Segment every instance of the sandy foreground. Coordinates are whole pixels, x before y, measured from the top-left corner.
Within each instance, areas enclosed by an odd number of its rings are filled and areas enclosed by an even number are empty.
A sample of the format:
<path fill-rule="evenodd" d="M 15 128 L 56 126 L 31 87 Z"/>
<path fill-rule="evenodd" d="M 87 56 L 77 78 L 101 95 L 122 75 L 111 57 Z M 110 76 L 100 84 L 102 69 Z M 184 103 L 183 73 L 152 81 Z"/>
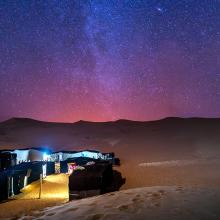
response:
<path fill-rule="evenodd" d="M 164 187 L 157 186 L 159 187 L 149 187 L 126 190 L 107 194 L 99 196 L 70 202 L 63 205 L 51 207 L 41 211 L 34 211 L 27 216 L 24 216 L 18 219 L 63 219 L 68 220 L 72 219 L 93 220 L 127 219 L 144 220 L 149 219 L 166 220 L 177 219 L 186 220 L 197 219 L 201 220 L 206 219 L 219 219 L 220 215 L 220 189 L 192 188 L 185 188 L 176 186 Z"/>
<path fill-rule="evenodd" d="M 177 119 L 172 118 L 159 121 L 142 123 L 123 121 L 104 123 L 81 122 L 70 124 L 47 123 L 24 119 L 13 119 L 0 125 L 0 148 L 17 148 L 25 146 L 41 146 L 46 144 L 56 150 L 64 149 L 73 150 L 80 150 L 86 147 L 104 152 L 114 152 L 121 161 L 121 166 L 114 169 L 119 170 L 126 179 L 126 183 L 122 186 L 121 191 L 100 196 L 66 203 L 68 181 L 57 177 L 50 181 L 44 182 L 44 196 L 41 200 L 37 199 L 39 189 L 38 182 L 18 196 L 19 200 L 15 200 L 0 204 L 0 219 L 77 219 L 96 220 L 101 219 L 145 219 L 180 219 L 184 220 L 195 219 L 220 219 L 220 147 L 220 119 Z"/>
<path fill-rule="evenodd" d="M 41 199 L 39 199 L 39 191 L 40 185 L 39 181 L 34 182 L 22 190 L 20 194 L 15 196 L 13 200 L 9 200 L 8 202 L 2 203 L 0 205 L 0 219 L 16 219 L 24 215 L 31 214 L 35 210 L 39 210 L 52 206 L 59 205 L 68 201 L 69 194 L 68 193 L 68 176 L 64 174 L 60 174 L 58 175 L 52 175 L 43 180 L 42 193 Z"/>
<path fill-rule="evenodd" d="M 187 160 L 181 161 L 175 160 L 152 163 L 131 163 L 125 162 L 118 168 L 126 178 L 127 183 L 123 186 L 121 191 L 108 194 L 92 198 L 68 202 L 68 176 L 64 174 L 52 175 L 47 177 L 43 182 L 42 198 L 38 200 L 39 194 L 39 181 L 34 182 L 28 186 L 18 195 L 11 201 L 0 204 L 0 219 L 33 219 L 37 218 L 44 219 L 60 219 L 65 217 L 65 220 L 70 219 L 87 219 L 85 220 L 107 219 L 182 219 L 186 220 L 191 219 L 220 219 L 220 185 L 219 160 Z M 127 189 L 128 186 L 133 189 Z"/>
<path fill-rule="evenodd" d="M 143 187 L 124 190 L 90 198 L 68 202 L 68 176 L 64 174 L 48 176 L 43 182 L 42 198 L 38 200 L 39 194 L 39 181 L 34 182 L 25 188 L 22 193 L 16 196 L 14 200 L 0 204 L 0 220 L 29 219 L 80 219 L 84 220 L 125 219 L 160 219 L 181 219 L 185 220 L 196 219 L 220 219 L 220 187 L 214 184 L 213 186 L 203 186 L 200 184 L 192 186 L 182 186 L 178 185 L 174 186 L 161 186 Z M 140 169 L 144 169 L 146 165 L 142 165 Z M 147 176 L 150 180 L 150 175 Z M 171 178 L 173 174 L 168 177 Z M 156 172 L 153 177 L 155 178 Z"/>

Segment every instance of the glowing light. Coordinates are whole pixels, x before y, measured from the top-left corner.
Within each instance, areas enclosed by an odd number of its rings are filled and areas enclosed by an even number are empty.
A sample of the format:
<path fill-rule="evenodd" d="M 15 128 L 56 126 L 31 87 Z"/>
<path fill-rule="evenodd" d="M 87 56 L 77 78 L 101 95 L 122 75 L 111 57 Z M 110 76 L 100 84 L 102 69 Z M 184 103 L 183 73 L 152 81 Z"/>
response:
<path fill-rule="evenodd" d="M 72 173 L 76 166 L 76 163 L 68 163 L 68 174 L 72 174 Z"/>
<path fill-rule="evenodd" d="M 162 12 L 164 11 L 163 8 L 159 7 L 156 7 L 157 11 Z"/>
<path fill-rule="evenodd" d="M 46 153 L 43 154 L 43 159 L 44 161 L 49 160 L 50 156 Z"/>
<path fill-rule="evenodd" d="M 24 182 L 24 187 L 28 186 L 27 185 L 27 181 L 28 177 L 26 176 L 25 175 Z"/>
<path fill-rule="evenodd" d="M 32 186 L 30 184 L 28 185 L 27 185 L 23 188 L 26 190 L 31 190 Z"/>
<path fill-rule="evenodd" d="M 47 164 L 44 164 L 42 167 L 43 174 L 43 178 L 46 178 L 47 173 L 46 172 L 47 168 Z"/>

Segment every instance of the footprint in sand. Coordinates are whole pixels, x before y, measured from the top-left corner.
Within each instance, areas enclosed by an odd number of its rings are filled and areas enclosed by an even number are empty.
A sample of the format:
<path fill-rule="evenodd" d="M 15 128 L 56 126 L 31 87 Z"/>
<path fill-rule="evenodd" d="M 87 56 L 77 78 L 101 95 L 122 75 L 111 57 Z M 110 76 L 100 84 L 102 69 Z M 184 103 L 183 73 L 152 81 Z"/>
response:
<path fill-rule="evenodd" d="M 104 205 L 104 208 L 110 208 L 110 209 L 114 207 L 111 205 Z"/>
<path fill-rule="evenodd" d="M 91 202 L 93 203 L 88 204 L 88 206 L 94 206 L 98 204 L 95 202 Z"/>
<path fill-rule="evenodd" d="M 109 220 L 116 219 L 117 220 L 118 219 L 120 215 L 119 215 L 115 213 L 108 213 L 107 215 L 106 213 L 103 219 L 108 219 Z"/>
<path fill-rule="evenodd" d="M 117 208 L 121 211 L 128 211 L 129 209 L 129 205 L 122 205 Z"/>
<path fill-rule="evenodd" d="M 159 190 L 158 192 L 162 195 L 166 194 L 166 191 L 164 190 Z"/>
<path fill-rule="evenodd" d="M 152 196 L 151 194 L 152 199 L 157 199 L 157 200 L 162 198 L 162 196 L 160 192 L 154 192 L 153 194 L 152 192 Z"/>
<path fill-rule="evenodd" d="M 12 217 L 14 218 L 10 218 L 10 220 L 16 220 L 20 218 L 17 217 Z"/>
<path fill-rule="evenodd" d="M 165 191 L 163 190 L 159 190 L 158 192 L 154 192 L 151 194 L 151 198 L 153 205 L 153 207 L 160 207 L 160 205 L 162 197 L 165 193 Z"/>
<path fill-rule="evenodd" d="M 152 204 L 156 207 L 160 207 L 160 203 L 159 202 L 157 203 Z"/>
<path fill-rule="evenodd" d="M 138 212 L 140 208 L 140 207 L 139 203 L 132 203 L 134 204 L 122 205 L 118 207 L 119 211 L 130 213 L 134 213 L 132 214 L 137 213 L 138 213 Z"/>
<path fill-rule="evenodd" d="M 99 220 L 105 215 L 103 214 L 96 214 L 88 216 L 87 220 Z"/>
<path fill-rule="evenodd" d="M 141 199 L 137 198 L 133 198 L 132 201 L 133 202 L 135 203 L 139 201 Z"/>
<path fill-rule="evenodd" d="M 152 192 L 146 192 L 145 195 L 147 197 L 151 196 L 152 194 Z"/>
<path fill-rule="evenodd" d="M 74 207 L 76 208 L 71 208 L 66 211 L 69 212 L 75 211 L 79 208 Z"/>
<path fill-rule="evenodd" d="M 114 196 L 116 194 L 114 193 L 111 193 L 107 194 L 107 196 Z"/>
<path fill-rule="evenodd" d="M 183 191 L 183 187 L 181 186 L 180 186 L 176 188 L 176 191 L 181 192 Z"/>
<path fill-rule="evenodd" d="M 36 219 L 36 218 L 40 220 L 43 219 L 43 213 L 42 215 L 38 215 L 34 214 L 36 215 L 31 216 L 33 215 L 25 216 L 21 219 L 25 220 L 29 220 Z M 19 219 L 21 218 L 17 218 L 15 219 Z M 10 220 L 12 220 L 11 218 Z M 39 217 L 41 218 L 38 218 Z"/>
<path fill-rule="evenodd" d="M 51 212 L 53 213 L 49 213 L 45 216 L 52 216 L 56 214 L 56 213 Z"/>
<path fill-rule="evenodd" d="M 132 197 L 132 202 L 135 203 L 140 203 L 145 201 L 141 198 L 141 195 L 137 194 L 133 199 Z"/>
<path fill-rule="evenodd" d="M 79 208 L 74 207 L 72 208 L 71 208 L 67 210 L 65 210 L 59 213 L 64 214 L 68 212 L 75 211 Z M 57 214 L 55 213 L 50 213 L 53 214 Z"/>

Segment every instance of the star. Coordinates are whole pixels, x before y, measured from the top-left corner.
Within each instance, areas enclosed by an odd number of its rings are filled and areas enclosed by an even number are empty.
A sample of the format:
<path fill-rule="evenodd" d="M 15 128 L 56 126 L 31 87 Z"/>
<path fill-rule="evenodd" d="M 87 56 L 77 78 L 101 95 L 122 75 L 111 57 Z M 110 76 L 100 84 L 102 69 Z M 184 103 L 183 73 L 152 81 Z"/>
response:
<path fill-rule="evenodd" d="M 42 120 L 71 122 L 80 120 L 105 121 L 123 118 L 135 120 L 153 120 L 169 116 L 191 117 L 196 115 L 200 117 L 213 117 L 220 116 L 220 107 L 219 96 L 220 92 L 219 75 L 220 63 L 219 59 L 220 49 L 220 1 L 213 1 L 211 5 L 208 1 L 171 0 L 145 1 L 130 0 L 126 1 L 71 1 L 59 0 L 29 1 L 21 0 L 19 1 L 3 1 L 0 5 L 1 16 L 0 33 L 0 121 L 9 117 L 30 117 Z M 200 106 L 199 110 L 194 106 Z"/>
<path fill-rule="evenodd" d="M 164 11 L 164 9 L 160 7 L 156 7 L 156 10 L 161 13 L 165 12 Z"/>

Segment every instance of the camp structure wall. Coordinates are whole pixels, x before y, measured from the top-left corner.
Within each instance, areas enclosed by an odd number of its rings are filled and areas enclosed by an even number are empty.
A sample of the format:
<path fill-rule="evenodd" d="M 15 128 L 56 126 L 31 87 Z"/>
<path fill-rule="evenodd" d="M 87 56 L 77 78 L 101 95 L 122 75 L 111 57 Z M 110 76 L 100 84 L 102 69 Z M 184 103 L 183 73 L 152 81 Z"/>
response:
<path fill-rule="evenodd" d="M 99 161 L 99 160 L 91 158 L 83 157 L 77 157 L 75 158 L 70 158 L 66 160 L 62 161 L 60 161 L 60 172 L 63 173 L 67 173 L 68 171 L 68 163 L 73 163 L 73 162 L 77 164 L 75 165 L 81 166 L 85 166 L 87 163 L 92 161 L 95 162 Z"/>
<path fill-rule="evenodd" d="M 68 165 L 67 161 L 60 161 L 60 173 L 67 173 L 68 171 Z"/>
<path fill-rule="evenodd" d="M 16 165 L 16 159 L 17 155 L 13 153 L 9 152 L 0 152 L 0 171 L 6 170 L 7 169 L 11 167 Z"/>
<path fill-rule="evenodd" d="M 47 166 L 47 170 L 46 168 L 47 171 L 46 172 L 47 175 L 55 174 L 55 162 L 46 162 Z"/>
<path fill-rule="evenodd" d="M 84 170 L 77 170 L 72 173 L 69 177 L 69 191 L 78 191 L 95 190 L 99 190 L 104 193 L 106 187 L 112 183 L 113 174 L 112 165 L 113 164 L 107 163 L 98 163 L 96 164 L 87 166 L 86 165 Z"/>
<path fill-rule="evenodd" d="M 7 174 L 4 170 L 4 172 L 0 172 L 0 201 L 2 201 L 8 199 L 8 179 Z"/>
<path fill-rule="evenodd" d="M 42 175 L 42 166 L 45 164 L 47 164 L 47 175 L 50 175 L 55 173 L 55 163 L 53 162 L 30 162 L 26 163 L 22 163 L 17 165 L 10 170 L 9 177 L 10 175 L 13 179 L 13 188 L 14 194 L 16 194 L 20 193 L 20 191 L 25 185 L 25 176 L 27 179 L 27 185 L 30 184 L 35 181 L 39 180 L 40 176 L 41 173 Z"/>
<path fill-rule="evenodd" d="M 39 180 L 40 176 L 41 173 L 42 175 L 42 166 L 47 163 L 47 175 L 50 175 L 55 173 L 55 163 L 53 162 L 28 162 L 26 163 L 22 163 L 14 166 L 7 170 L 3 172 L 0 172 L 0 201 L 8 199 L 8 197 L 19 194 L 21 189 L 24 188 L 25 184 L 25 178 L 27 178 L 27 185 L 35 181 Z"/>
<path fill-rule="evenodd" d="M 34 149 L 21 149 L 17 150 L 13 150 L 15 151 L 13 152 L 17 154 L 17 164 L 22 163 L 20 162 L 36 161 L 40 161 L 44 160 L 44 154 L 46 154 L 42 151 L 41 151 Z"/>

